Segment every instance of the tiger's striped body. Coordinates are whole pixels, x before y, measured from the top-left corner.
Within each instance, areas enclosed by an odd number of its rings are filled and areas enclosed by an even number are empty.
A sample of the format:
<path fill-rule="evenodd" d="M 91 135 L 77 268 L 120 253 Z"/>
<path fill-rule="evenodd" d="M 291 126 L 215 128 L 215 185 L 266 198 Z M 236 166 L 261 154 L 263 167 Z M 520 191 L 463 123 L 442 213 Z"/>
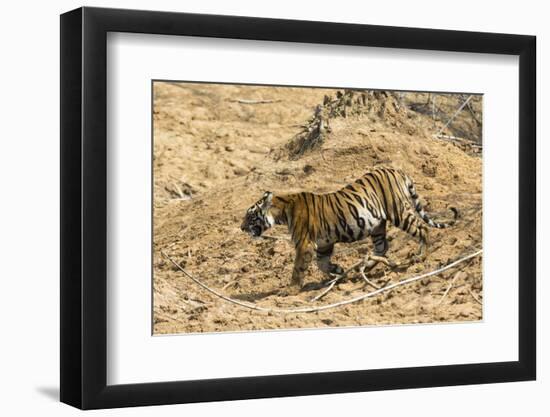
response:
<path fill-rule="evenodd" d="M 296 256 L 292 279 L 292 283 L 302 287 L 305 271 L 316 253 L 318 266 L 325 273 L 342 274 L 342 268 L 330 262 L 335 243 L 346 243 L 358 241 L 370 237 L 374 245 L 374 255 L 385 256 L 389 246 L 386 237 L 386 225 L 388 221 L 420 240 L 420 257 L 424 257 L 428 238 L 428 227 L 444 228 L 453 224 L 454 220 L 448 223 L 436 223 L 428 216 L 420 203 L 412 180 L 400 170 L 384 167 L 371 169 L 359 179 L 336 192 L 324 194 L 317 194 L 306 192 L 274 196 L 269 191 L 253 206 L 248 209 L 241 228 L 256 237 L 275 224 L 283 224 L 287 225 L 296 249 Z M 458 213 L 453 209 L 456 219 Z"/>

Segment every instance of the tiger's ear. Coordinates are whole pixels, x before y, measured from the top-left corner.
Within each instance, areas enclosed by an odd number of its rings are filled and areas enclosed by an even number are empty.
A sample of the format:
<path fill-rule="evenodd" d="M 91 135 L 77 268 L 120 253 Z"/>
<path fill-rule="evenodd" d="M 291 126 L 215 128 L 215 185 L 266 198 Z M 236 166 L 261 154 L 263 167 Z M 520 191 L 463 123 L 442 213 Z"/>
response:
<path fill-rule="evenodd" d="M 261 204 L 261 206 L 263 210 L 266 210 L 270 208 L 272 203 L 273 193 L 268 191 L 266 191 L 263 196 L 262 206 Z"/>

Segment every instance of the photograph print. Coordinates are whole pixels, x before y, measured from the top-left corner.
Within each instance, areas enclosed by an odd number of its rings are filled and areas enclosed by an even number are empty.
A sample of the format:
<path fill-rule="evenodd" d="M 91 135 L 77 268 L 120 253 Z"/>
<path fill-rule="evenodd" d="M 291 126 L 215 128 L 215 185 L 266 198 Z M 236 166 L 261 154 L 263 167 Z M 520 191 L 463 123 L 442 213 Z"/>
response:
<path fill-rule="evenodd" d="M 152 82 L 153 262 L 153 335 L 331 328 L 365 326 L 475 322 L 483 320 L 482 228 L 483 96 L 479 94 L 231 84 L 156 80 Z"/>

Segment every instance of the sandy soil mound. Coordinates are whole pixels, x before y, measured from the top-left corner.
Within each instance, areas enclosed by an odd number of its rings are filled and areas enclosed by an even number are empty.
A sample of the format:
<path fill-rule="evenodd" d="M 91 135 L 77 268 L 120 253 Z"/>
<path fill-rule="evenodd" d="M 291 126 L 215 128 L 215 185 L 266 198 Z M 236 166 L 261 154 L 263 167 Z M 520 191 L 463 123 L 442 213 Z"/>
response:
<path fill-rule="evenodd" d="M 439 322 L 473 321 L 482 319 L 482 258 L 478 257 L 456 269 L 401 287 L 368 300 L 331 310 L 312 313 L 280 314 L 254 311 L 228 303 L 206 292 L 188 279 L 160 254 L 163 250 L 204 283 L 235 299 L 273 308 L 304 307 L 328 304 L 356 296 L 370 290 L 361 279 L 349 279 L 339 284 L 321 300 L 311 303 L 310 299 L 321 291 L 318 284 L 326 278 L 312 264 L 306 276 L 306 289 L 296 296 L 285 295 L 290 281 L 294 252 L 284 225 L 273 228 L 266 234 L 276 239 L 252 239 L 238 229 L 246 210 L 267 190 L 275 192 L 311 191 L 320 193 L 337 190 L 363 174 L 367 167 L 382 164 L 401 168 L 414 179 L 417 190 L 428 211 L 437 219 L 449 219 L 449 206 L 458 207 L 462 217 L 457 225 L 449 229 L 431 231 L 431 244 L 426 262 L 399 271 L 383 266 L 376 267 L 369 276 L 376 282 L 395 282 L 418 273 L 429 271 L 482 247 L 482 159 L 447 141 L 436 139 L 431 135 L 447 121 L 421 109 L 427 94 L 403 94 L 385 117 L 380 117 L 379 111 L 334 118 L 322 146 L 296 158 L 289 158 L 288 145 L 325 97 L 335 94 L 335 90 L 165 83 L 156 83 L 154 94 L 154 333 L 202 332 Z M 402 262 L 418 248 L 417 243 L 399 229 L 389 226 L 390 258 Z M 335 261 L 348 268 L 372 249 L 368 240 L 362 243 L 337 245 Z M 465 113 L 458 117 L 454 128 L 473 137 L 481 126 Z M 439 95 L 438 106 L 456 108 L 456 97 Z M 442 296 L 454 278 L 453 287 L 442 301 Z"/>

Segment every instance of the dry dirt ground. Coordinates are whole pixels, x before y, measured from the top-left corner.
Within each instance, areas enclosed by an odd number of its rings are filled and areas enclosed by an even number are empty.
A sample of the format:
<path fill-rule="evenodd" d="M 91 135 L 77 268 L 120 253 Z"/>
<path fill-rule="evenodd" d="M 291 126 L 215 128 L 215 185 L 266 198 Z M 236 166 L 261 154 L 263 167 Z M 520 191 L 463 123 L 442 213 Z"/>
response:
<path fill-rule="evenodd" d="M 394 324 L 476 321 L 482 319 L 482 258 L 478 256 L 458 267 L 353 304 L 321 312 L 285 314 L 250 310 L 221 300 L 198 286 L 161 255 L 163 250 L 195 277 L 232 298 L 269 308 L 285 308 L 319 306 L 348 299 L 371 290 L 360 278 L 353 276 L 336 286 L 321 300 L 311 303 L 310 299 L 323 290 L 318 284 L 326 279 L 313 263 L 306 276 L 306 289 L 297 295 L 287 295 L 295 254 L 284 226 L 276 226 L 265 234 L 277 239 L 253 239 L 239 228 L 245 212 L 266 190 L 284 193 L 298 191 L 327 192 L 336 190 L 362 175 L 368 167 L 380 164 L 398 167 L 410 175 L 427 210 L 437 219 L 449 219 L 448 206 L 458 207 L 461 219 L 452 229 L 431 230 L 431 243 L 426 261 L 401 270 L 378 265 L 369 275 L 376 283 L 393 282 L 435 269 L 482 247 L 482 158 L 448 141 L 433 138 L 432 134 L 442 127 L 459 102 L 456 97 L 438 95 L 436 117 L 425 104 L 427 94 L 402 94 L 400 103 L 366 114 L 331 120 L 331 131 L 321 148 L 294 159 L 289 158 L 287 146 L 326 95 L 334 95 L 336 90 L 156 82 L 154 86 L 154 279 L 154 333 L 158 334 Z M 417 250 L 417 242 L 400 230 L 389 225 L 390 259 L 404 261 L 409 253 Z M 337 245 L 334 259 L 342 266 L 348 267 L 364 257 L 373 244 L 368 240 L 362 243 Z M 476 136 L 474 118 L 464 110 L 446 133 L 460 132 Z M 238 100 L 271 100 L 266 103 L 249 104 Z M 452 280 L 451 290 L 442 298 Z"/>

